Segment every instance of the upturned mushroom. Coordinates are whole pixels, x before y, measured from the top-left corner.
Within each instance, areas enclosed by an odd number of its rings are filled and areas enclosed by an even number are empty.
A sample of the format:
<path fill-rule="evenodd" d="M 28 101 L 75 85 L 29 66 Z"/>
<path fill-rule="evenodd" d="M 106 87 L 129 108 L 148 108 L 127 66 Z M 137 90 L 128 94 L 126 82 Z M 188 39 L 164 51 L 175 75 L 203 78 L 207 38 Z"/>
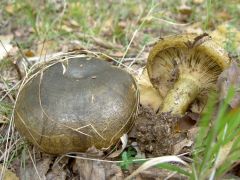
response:
<path fill-rule="evenodd" d="M 215 89 L 217 79 L 221 72 L 230 65 L 231 61 L 227 53 L 215 42 L 206 34 L 199 36 L 191 34 L 186 34 L 182 35 L 171 36 L 161 39 L 152 49 L 149 54 L 147 66 L 148 74 L 151 81 L 155 88 L 157 88 L 163 99 L 160 110 L 160 112 L 169 112 L 174 115 L 183 115 L 189 108 L 196 112 L 200 112 L 206 102 L 208 90 Z"/>
<path fill-rule="evenodd" d="M 139 97 L 136 83 L 134 79 L 130 74 L 123 70 L 112 66 L 105 61 L 90 57 L 83 57 L 79 58 L 69 58 L 52 61 L 34 71 L 28 78 L 24 80 L 23 85 L 19 92 L 14 113 L 15 124 L 18 131 L 41 150 L 47 153 L 54 154 L 61 154 L 71 152 L 85 152 L 88 148 L 95 147 L 99 149 L 107 148 L 117 142 L 123 134 L 128 132 L 133 125 L 137 111 Z"/>

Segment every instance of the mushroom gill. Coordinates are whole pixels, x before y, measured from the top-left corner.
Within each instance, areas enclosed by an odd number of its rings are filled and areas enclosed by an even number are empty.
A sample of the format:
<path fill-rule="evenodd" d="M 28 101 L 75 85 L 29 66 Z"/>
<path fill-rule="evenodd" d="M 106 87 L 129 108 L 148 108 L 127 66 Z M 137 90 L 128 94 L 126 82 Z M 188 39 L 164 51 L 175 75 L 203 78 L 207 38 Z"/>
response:
<path fill-rule="evenodd" d="M 197 102 L 201 104 L 205 104 L 208 90 L 214 90 L 217 79 L 223 70 L 230 64 L 230 60 L 225 52 L 215 43 L 209 38 L 205 41 L 201 41 L 201 43 L 196 43 L 202 38 L 187 34 L 183 35 L 171 36 L 164 39 L 155 45 L 149 55 L 147 67 L 150 79 L 153 84 L 158 90 L 163 99 L 160 112 L 169 112 L 175 115 L 183 115 L 188 110 L 190 106 Z"/>

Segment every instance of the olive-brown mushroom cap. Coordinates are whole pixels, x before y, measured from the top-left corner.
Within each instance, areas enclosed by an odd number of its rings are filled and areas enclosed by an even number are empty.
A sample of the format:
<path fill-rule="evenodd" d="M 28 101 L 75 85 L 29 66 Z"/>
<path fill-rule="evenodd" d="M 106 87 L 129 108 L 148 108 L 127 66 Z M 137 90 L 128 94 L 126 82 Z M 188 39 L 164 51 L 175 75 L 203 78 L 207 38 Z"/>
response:
<path fill-rule="evenodd" d="M 138 103 L 138 93 L 135 81 L 131 75 L 125 71 L 115 67 L 104 61 L 94 58 L 82 57 L 84 58 L 77 58 L 51 63 L 48 67 L 38 71 L 25 81 L 24 87 L 20 90 L 16 104 L 14 116 L 15 116 L 15 125 L 19 132 L 23 135 L 31 142 L 45 152 L 52 154 L 61 154 L 69 152 L 83 152 L 94 145 L 97 149 L 107 148 L 118 141 L 121 136 L 129 131 L 133 124 L 137 109 Z"/>
<path fill-rule="evenodd" d="M 178 96 L 174 97 L 173 101 L 175 101 L 178 106 L 178 99 L 176 98 L 181 97 L 181 94 L 185 94 L 186 98 L 179 101 L 193 101 L 188 103 L 183 109 L 176 113 L 183 114 L 186 109 L 190 104 L 194 105 L 194 100 L 192 99 L 197 99 L 198 103 L 201 101 L 206 101 L 206 95 L 206 91 L 214 87 L 218 76 L 222 71 L 230 65 L 231 61 L 227 53 L 215 42 L 207 35 L 199 36 L 192 34 L 185 34 L 183 35 L 179 35 L 171 36 L 161 39 L 152 49 L 149 54 L 148 59 L 147 68 L 149 77 L 154 87 L 158 89 L 161 96 L 164 100 L 171 89 L 177 88 L 176 82 L 179 84 L 179 79 L 187 79 L 190 81 L 182 86 L 182 90 L 178 92 Z M 168 106 L 176 106 L 173 104 L 168 104 Z M 196 86 L 192 88 L 192 84 L 196 84 Z M 184 91 L 189 88 L 193 90 Z M 190 99 L 188 96 L 195 97 Z M 191 92 L 195 92 L 192 95 Z M 169 98 L 169 94 L 167 98 Z M 167 106 L 166 104 L 163 106 Z"/>

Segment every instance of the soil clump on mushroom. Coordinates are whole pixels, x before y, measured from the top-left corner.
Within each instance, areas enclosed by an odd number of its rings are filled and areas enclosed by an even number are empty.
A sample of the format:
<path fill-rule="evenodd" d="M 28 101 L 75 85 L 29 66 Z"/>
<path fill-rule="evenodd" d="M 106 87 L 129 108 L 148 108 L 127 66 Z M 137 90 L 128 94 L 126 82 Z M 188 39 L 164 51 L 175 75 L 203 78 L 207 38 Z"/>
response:
<path fill-rule="evenodd" d="M 139 114 L 135 124 L 136 132 L 136 137 L 140 150 L 150 156 L 153 155 L 153 156 L 157 156 L 173 154 L 174 152 L 174 145 L 175 145 L 180 142 L 187 137 L 187 132 L 180 132 L 176 126 L 177 122 L 181 119 L 181 117 L 173 115 L 169 113 L 164 113 L 158 114 L 154 112 L 149 108 L 140 107 L 139 110 Z"/>

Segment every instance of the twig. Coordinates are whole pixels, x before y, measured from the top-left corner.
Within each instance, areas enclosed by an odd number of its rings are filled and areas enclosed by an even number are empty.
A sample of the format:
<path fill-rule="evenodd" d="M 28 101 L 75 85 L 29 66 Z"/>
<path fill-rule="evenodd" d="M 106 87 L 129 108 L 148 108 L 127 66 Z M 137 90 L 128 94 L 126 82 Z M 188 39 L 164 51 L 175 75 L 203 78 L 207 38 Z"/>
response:
<path fill-rule="evenodd" d="M 21 48 L 21 47 L 17 41 L 15 41 L 16 44 L 19 50 L 19 51 L 23 58 L 26 62 L 29 67 L 31 65 L 27 58 L 24 54 Z"/>
<path fill-rule="evenodd" d="M 9 89 L 8 90 L 5 95 L 1 97 L 0 102 L 7 96 L 9 96 L 12 90 L 14 90 L 20 83 L 21 85 L 21 81 L 18 81 L 14 86 Z M 15 101 L 11 95 L 10 98 L 13 103 L 15 102 Z M 7 85 L 5 83 L 5 81 L 4 83 L 5 85 L 6 87 Z M 3 80 L 4 81 L 4 80 L 2 76 L 1 77 Z"/>
<path fill-rule="evenodd" d="M 39 179 L 40 180 L 42 179 L 39 173 L 35 163 L 29 150 L 28 148 L 29 155 L 31 160 L 33 164 L 33 166 Z"/>
<path fill-rule="evenodd" d="M 128 67 L 128 70 L 136 61 L 136 59 L 140 57 L 140 56 L 143 52 L 145 48 L 145 46 L 143 46 L 143 47 L 136 57 L 135 59 L 134 57 L 134 59 L 130 64 Z"/>
<path fill-rule="evenodd" d="M 0 39 L 0 42 L 6 53 L 9 54 L 2 41 Z"/>
<path fill-rule="evenodd" d="M 152 17 L 152 19 L 153 19 L 164 22 L 165 23 L 167 23 L 174 26 L 186 26 L 191 24 L 191 22 L 189 23 L 177 23 L 170 21 L 160 18 Z"/>
<path fill-rule="evenodd" d="M 122 46 L 117 44 L 114 44 L 110 42 L 104 41 L 103 39 L 97 38 L 93 36 L 86 34 L 78 32 L 77 35 L 80 39 L 84 40 L 86 39 L 90 39 L 96 44 L 104 48 L 109 49 L 122 49 Z"/>

